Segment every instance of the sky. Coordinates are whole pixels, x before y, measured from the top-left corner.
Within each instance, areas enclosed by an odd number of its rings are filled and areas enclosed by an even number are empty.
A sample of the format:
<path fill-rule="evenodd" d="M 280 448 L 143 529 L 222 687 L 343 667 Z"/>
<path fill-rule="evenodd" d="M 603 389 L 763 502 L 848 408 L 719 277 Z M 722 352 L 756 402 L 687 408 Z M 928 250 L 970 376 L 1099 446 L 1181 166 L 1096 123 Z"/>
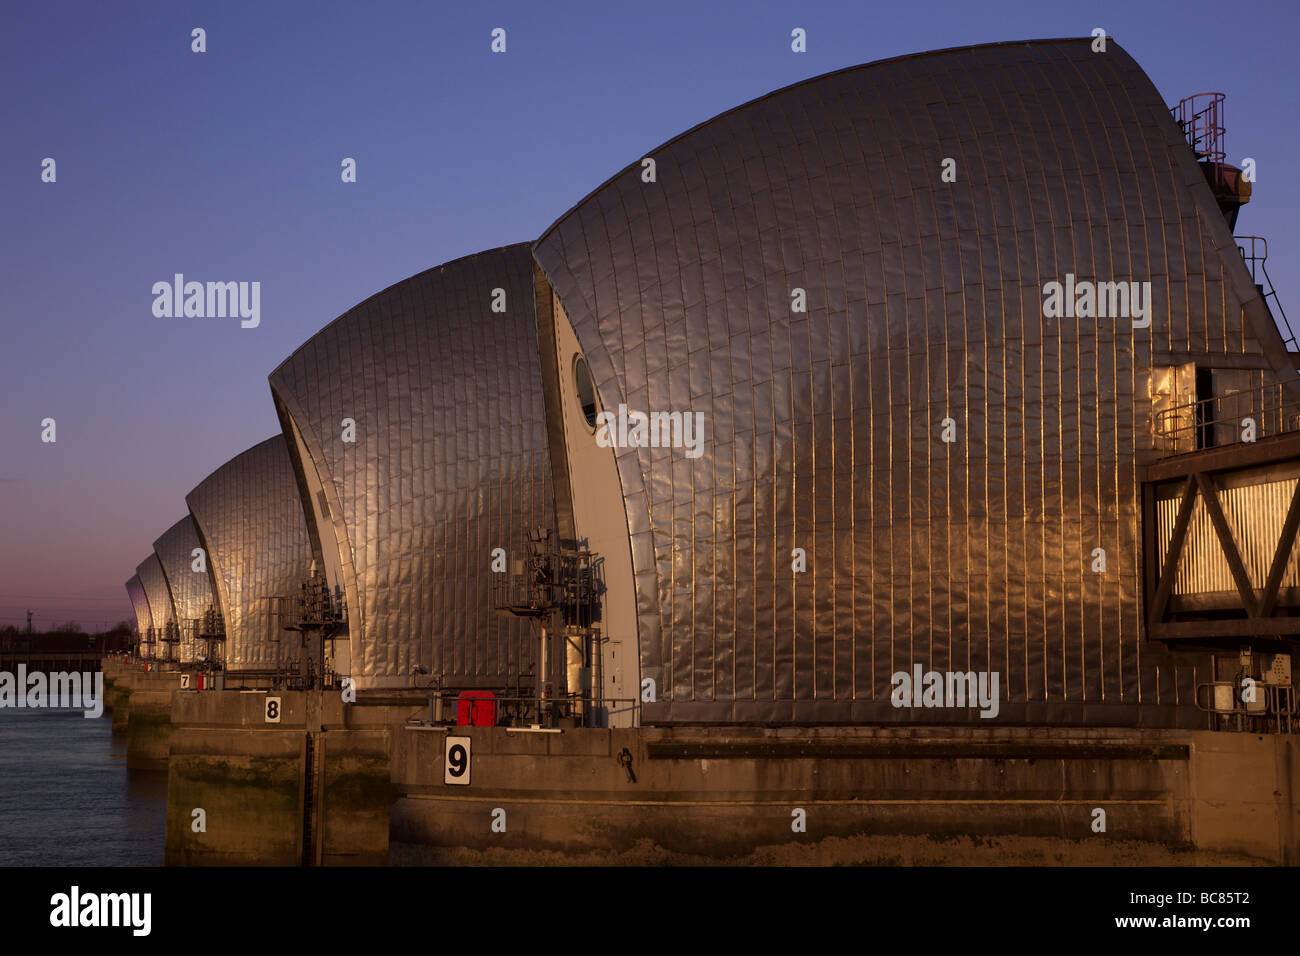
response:
<path fill-rule="evenodd" d="M 266 375 L 313 333 L 364 298 L 419 271 L 485 249 L 536 238 L 565 211 L 620 169 L 691 126 L 770 91 L 832 70 L 900 55 L 985 42 L 1082 36 L 1101 26 L 1138 61 L 1170 104 L 1193 92 L 1226 92 L 1227 159 L 1255 158 L 1258 182 L 1235 231 L 1269 238 L 1269 268 L 1282 303 L 1300 320 L 1299 127 L 1294 43 L 1300 18 L 1295 0 L 1226 7 L 1220 2 L 1121 3 L 819 2 L 363 3 L 5 2 L 0 8 L 0 587 L 0 625 L 22 624 L 30 607 L 37 630 L 76 620 L 88 631 L 133 617 L 123 586 L 160 534 L 186 513 L 184 495 L 223 462 L 278 431 Z M 199 281 L 260 281 L 260 324 L 244 329 L 237 318 L 156 318 L 152 287 L 179 272 Z M 344 157 L 357 160 L 357 182 L 340 181 Z M 795 27 L 807 31 L 807 53 L 790 51 Z M 506 53 L 491 52 L 492 30 L 506 30 Z M 206 31 L 206 53 L 191 51 L 195 27 Z M 41 182 L 46 157 L 55 159 L 55 183 Z M 47 417 L 56 422 L 54 443 L 41 441 Z"/>

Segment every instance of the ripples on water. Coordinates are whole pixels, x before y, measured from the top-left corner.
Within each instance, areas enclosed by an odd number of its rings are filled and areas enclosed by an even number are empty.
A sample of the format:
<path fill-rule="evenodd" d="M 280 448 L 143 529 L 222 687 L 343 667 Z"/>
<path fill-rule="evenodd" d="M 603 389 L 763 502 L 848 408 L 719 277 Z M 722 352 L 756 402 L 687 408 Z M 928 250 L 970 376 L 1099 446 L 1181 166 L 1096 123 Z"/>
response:
<path fill-rule="evenodd" d="M 37 710 L 2 708 L 0 712 L 0 866 L 162 866 L 164 859 L 167 772 L 127 770 L 125 735 L 112 735 L 110 714 L 87 720 L 80 711 Z"/>

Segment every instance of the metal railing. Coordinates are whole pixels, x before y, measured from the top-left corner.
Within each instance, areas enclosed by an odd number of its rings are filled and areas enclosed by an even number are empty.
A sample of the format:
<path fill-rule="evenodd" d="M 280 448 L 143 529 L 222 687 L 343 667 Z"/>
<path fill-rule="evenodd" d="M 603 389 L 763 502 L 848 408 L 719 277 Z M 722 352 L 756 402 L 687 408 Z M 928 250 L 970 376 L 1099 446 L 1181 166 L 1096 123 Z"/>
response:
<path fill-rule="evenodd" d="M 1197 684 L 1194 703 L 1197 709 L 1208 715 L 1209 729 L 1242 732 L 1294 733 L 1300 716 L 1294 688 L 1288 684 L 1272 684 L 1259 681 L 1255 682 L 1256 700 L 1244 703 L 1238 694 L 1239 683 L 1234 681 L 1213 681 Z"/>
<path fill-rule="evenodd" d="M 562 720 L 590 721 L 595 715 L 607 716 L 628 711 L 639 712 L 641 700 L 635 697 L 611 697 L 578 693 L 544 697 L 528 695 L 497 695 L 490 698 L 478 697 L 460 697 L 459 691 L 430 691 L 427 695 L 429 705 L 428 726 L 455 726 L 457 721 L 457 706 L 462 703 L 469 705 L 472 716 L 478 712 L 474 708 L 489 706 L 495 710 L 495 726 L 520 726 L 522 722 L 551 726 Z"/>
<path fill-rule="evenodd" d="M 1158 450 L 1175 453 L 1194 451 L 1232 442 L 1220 442 L 1219 438 L 1227 431 L 1237 436 L 1239 441 L 1246 419 L 1254 423 L 1254 439 L 1300 430 L 1300 399 L 1288 399 L 1283 383 L 1269 383 L 1255 389 L 1227 392 L 1221 395 L 1164 409 L 1153 415 L 1152 432 Z"/>
<path fill-rule="evenodd" d="M 600 596 L 599 572 L 596 566 L 597 556 L 584 547 L 562 547 L 549 530 L 536 529 L 526 533 L 524 557 L 514 559 L 506 572 L 493 574 L 491 581 L 492 598 L 496 609 L 519 616 L 545 618 L 555 612 L 560 614 L 565 623 L 585 623 L 591 621 Z"/>
<path fill-rule="evenodd" d="M 1288 352 L 1300 351 L 1300 345 L 1286 315 L 1266 267 L 1268 252 L 1267 241 L 1264 237 L 1254 236 L 1234 236 L 1237 247 L 1251 274 L 1253 282 L 1262 290 L 1262 295 L 1284 339 L 1284 345 Z"/>
<path fill-rule="evenodd" d="M 1224 162 L 1225 154 L 1223 143 L 1225 128 L 1224 114 L 1226 97 L 1222 92 L 1197 93 L 1184 98 L 1171 108 L 1171 112 L 1181 128 L 1189 144 L 1197 154 L 1197 159 L 1218 163 Z"/>

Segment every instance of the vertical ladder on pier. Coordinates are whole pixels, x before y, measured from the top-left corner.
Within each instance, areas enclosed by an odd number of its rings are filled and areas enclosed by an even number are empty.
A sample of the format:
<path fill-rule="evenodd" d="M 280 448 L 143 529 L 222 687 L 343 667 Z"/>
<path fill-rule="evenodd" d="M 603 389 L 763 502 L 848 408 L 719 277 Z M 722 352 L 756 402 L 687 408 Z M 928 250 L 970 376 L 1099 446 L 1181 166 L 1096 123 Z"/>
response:
<path fill-rule="evenodd" d="M 316 733 L 307 732 L 305 742 L 303 788 L 302 840 L 302 864 L 307 867 L 319 863 L 316 851 L 317 826 L 316 821 L 317 804 L 316 791 L 320 777 L 318 765 L 319 749 Z"/>

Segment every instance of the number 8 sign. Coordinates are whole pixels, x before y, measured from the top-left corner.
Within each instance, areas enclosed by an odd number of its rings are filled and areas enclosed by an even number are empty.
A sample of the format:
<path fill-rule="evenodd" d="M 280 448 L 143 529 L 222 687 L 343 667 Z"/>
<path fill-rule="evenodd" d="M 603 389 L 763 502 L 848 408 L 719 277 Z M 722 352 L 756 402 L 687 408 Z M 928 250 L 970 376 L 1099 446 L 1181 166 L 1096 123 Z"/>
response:
<path fill-rule="evenodd" d="M 467 737 L 454 737 L 450 736 L 446 738 L 444 783 L 450 785 L 470 785 L 470 761 L 471 739 Z"/>

